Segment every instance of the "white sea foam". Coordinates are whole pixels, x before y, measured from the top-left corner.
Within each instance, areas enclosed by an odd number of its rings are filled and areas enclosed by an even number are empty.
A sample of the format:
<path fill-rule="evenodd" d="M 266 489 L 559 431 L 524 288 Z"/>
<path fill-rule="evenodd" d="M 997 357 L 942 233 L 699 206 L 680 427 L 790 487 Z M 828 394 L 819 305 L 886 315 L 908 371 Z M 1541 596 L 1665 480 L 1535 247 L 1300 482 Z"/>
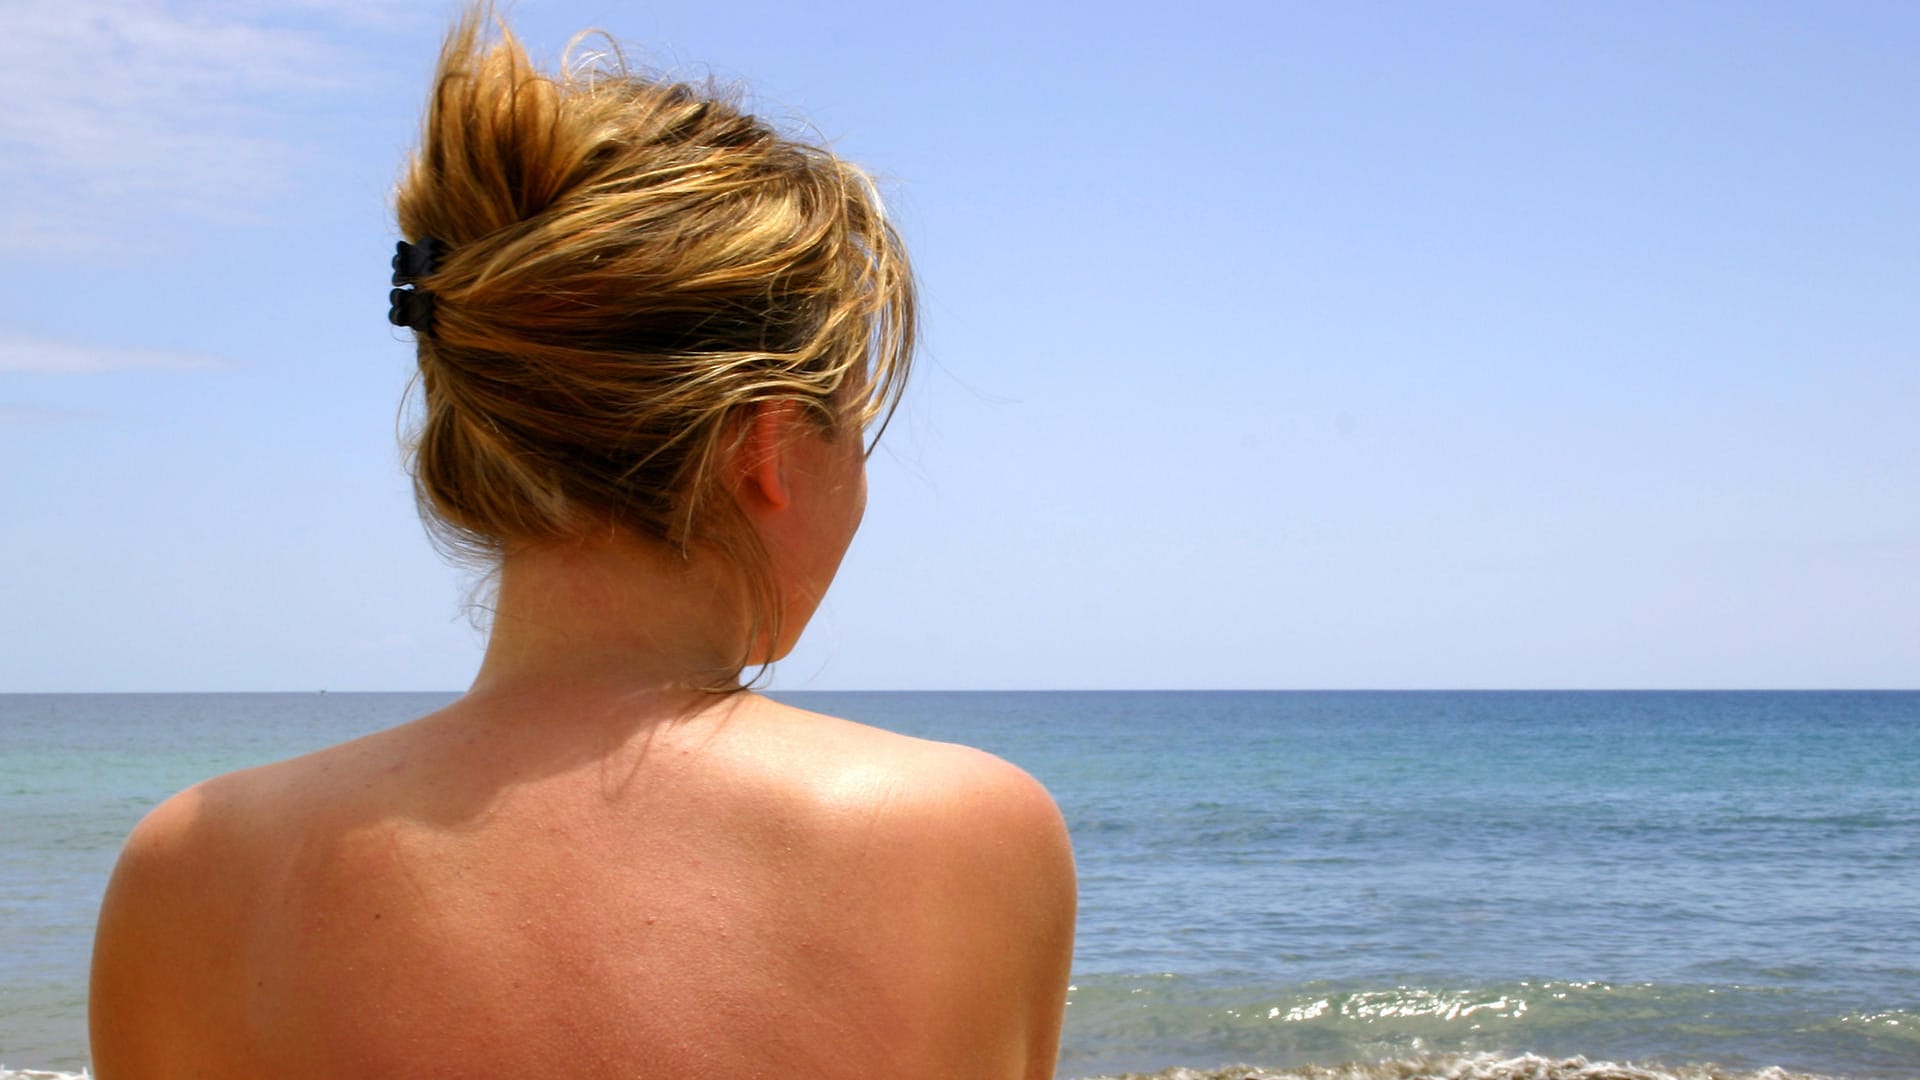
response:
<path fill-rule="evenodd" d="M 1303 1066 L 1282 1071 L 1248 1066 L 1234 1066 L 1212 1069 L 1175 1068 L 1151 1074 L 1130 1073 L 1091 1078 L 1087 1080 L 1832 1080 L 1836 1078 L 1769 1067 L 1757 1070 L 1734 1070 L 1710 1064 L 1667 1066 L 1591 1061 L 1583 1057 L 1551 1058 L 1529 1054 L 1512 1057 L 1484 1053 L 1326 1066 Z"/>
<path fill-rule="evenodd" d="M 92 1080 L 90 1073 L 85 1070 L 77 1073 L 28 1069 L 11 1069 L 0 1063 L 0 1080 Z"/>

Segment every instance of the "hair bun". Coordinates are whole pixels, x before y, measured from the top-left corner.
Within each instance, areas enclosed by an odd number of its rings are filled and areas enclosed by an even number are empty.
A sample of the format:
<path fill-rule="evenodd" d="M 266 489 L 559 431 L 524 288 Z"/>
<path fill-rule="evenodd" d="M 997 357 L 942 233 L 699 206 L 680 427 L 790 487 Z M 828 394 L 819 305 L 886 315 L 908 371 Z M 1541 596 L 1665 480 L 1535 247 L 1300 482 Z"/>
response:
<path fill-rule="evenodd" d="M 504 23 L 496 40 L 487 40 L 488 9 L 475 6 L 455 24 L 442 49 L 420 141 L 396 196 L 400 232 L 423 239 L 396 247 L 390 318 L 417 329 L 424 411 L 410 459 L 422 513 L 446 550 L 492 558 L 512 543 L 569 537 L 610 524 L 684 551 L 703 544 L 732 553 L 750 579 L 765 581 L 765 563 L 716 480 L 716 465 L 740 411 L 770 401 L 799 405 L 827 428 L 882 420 L 892 409 L 911 361 L 916 294 L 905 250 L 866 174 L 822 148 L 784 136 L 724 99 L 604 64 L 571 76 L 542 74 Z"/>

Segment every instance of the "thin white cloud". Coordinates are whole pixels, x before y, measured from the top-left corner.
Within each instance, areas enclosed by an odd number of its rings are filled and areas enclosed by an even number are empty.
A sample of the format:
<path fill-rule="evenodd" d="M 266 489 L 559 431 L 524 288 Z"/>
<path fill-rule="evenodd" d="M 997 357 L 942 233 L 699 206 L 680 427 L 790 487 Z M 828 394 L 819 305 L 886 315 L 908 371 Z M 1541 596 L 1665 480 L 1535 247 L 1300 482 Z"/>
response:
<path fill-rule="evenodd" d="M 357 61 L 343 31 L 367 32 L 367 5 L 352 2 L 331 10 L 317 3 L 268 4 L 213 0 L 59 0 L 10 6 L 0 48 L 0 235 L 0 252 L 85 252 L 106 247 L 108 238 L 129 236 L 128 222 L 142 213 L 245 220 L 288 185 L 299 156 L 274 123 L 272 113 L 352 92 Z"/>
<path fill-rule="evenodd" d="M 108 346 L 41 338 L 0 332 L 0 373 L 56 375 L 85 375 L 134 370 L 198 370 L 226 366 L 224 361 L 206 355 L 149 349 Z"/>
<path fill-rule="evenodd" d="M 20 427 L 66 421 L 74 418 L 76 414 L 54 410 L 34 407 L 0 403 L 0 427 Z"/>

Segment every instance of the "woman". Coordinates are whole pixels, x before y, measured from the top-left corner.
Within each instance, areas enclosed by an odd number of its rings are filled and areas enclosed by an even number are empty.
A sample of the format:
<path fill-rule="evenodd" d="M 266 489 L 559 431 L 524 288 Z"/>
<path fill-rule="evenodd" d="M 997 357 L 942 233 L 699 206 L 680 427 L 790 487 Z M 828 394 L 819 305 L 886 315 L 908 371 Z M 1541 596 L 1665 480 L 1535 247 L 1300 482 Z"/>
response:
<path fill-rule="evenodd" d="M 441 540 L 498 568 L 491 640 L 470 692 L 438 714 L 315 754 L 210 780 L 166 801 L 128 841 L 102 908 L 91 997 L 94 1064 L 100 1079 L 442 1076 L 1033 1078 L 1051 1076 L 1071 949 L 1074 888 L 1070 849 L 1055 805 L 1030 777 L 991 756 L 789 708 L 739 688 L 742 670 L 785 655 L 832 578 L 865 506 L 863 430 L 892 408 L 911 353 L 914 296 L 903 249 L 861 172 L 692 90 L 602 69 L 549 79 L 534 70 L 510 31 L 489 42 L 483 11 L 458 23 L 443 49 L 422 143 L 401 186 L 392 319 L 415 330 L 426 409 L 411 460 L 423 513 Z"/>

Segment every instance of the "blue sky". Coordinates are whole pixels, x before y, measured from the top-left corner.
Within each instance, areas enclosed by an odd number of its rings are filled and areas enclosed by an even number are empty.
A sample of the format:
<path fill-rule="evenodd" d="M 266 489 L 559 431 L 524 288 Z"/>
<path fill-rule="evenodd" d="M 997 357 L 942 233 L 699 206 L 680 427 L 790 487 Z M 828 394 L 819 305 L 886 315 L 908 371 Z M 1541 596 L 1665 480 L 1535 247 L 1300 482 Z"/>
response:
<path fill-rule="evenodd" d="M 552 59 L 576 29 L 605 27 L 644 65 L 745 83 L 758 112 L 811 127 L 881 175 L 916 257 L 928 306 L 928 344 L 904 411 L 873 464 L 868 525 L 779 687 L 1914 687 L 1920 679 L 1920 76 L 1920 10 L 1906 4 L 1457 4 L 657 5 L 522 0 L 512 18 L 538 54 Z M 395 443 L 411 347 L 384 319 L 391 187 L 412 136 L 447 6 L 350 0 L 69 0 L 17 6 L 0 50 L 0 522 L 0 690 L 458 689 L 482 644 L 465 615 L 466 579 L 436 560 L 415 519 Z"/>

